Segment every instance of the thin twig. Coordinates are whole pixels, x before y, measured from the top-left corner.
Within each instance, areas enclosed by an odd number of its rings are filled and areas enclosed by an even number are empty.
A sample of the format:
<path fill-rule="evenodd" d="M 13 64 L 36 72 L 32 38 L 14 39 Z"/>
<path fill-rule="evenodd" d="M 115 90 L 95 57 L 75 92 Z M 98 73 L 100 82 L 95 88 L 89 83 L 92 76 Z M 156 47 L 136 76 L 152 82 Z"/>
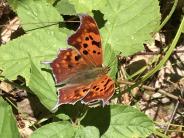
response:
<path fill-rule="evenodd" d="M 165 130 L 164 134 L 168 134 L 167 133 L 169 129 L 170 125 L 171 124 L 174 117 L 177 109 L 179 105 L 179 101 L 178 100 L 174 110 L 173 111 L 173 112 L 169 121 Z"/>
<path fill-rule="evenodd" d="M 140 85 L 140 87 L 141 87 L 148 90 L 152 91 L 156 91 L 159 92 L 159 93 L 171 98 L 182 103 L 184 103 L 184 99 L 178 97 L 165 91 L 161 89 L 158 89 L 158 90 L 155 88 L 148 86 L 144 85 Z M 117 82 L 121 84 L 134 85 L 135 83 L 134 82 L 130 82 L 125 80 L 120 80 Z"/>
<path fill-rule="evenodd" d="M 45 27 L 49 26 L 56 25 L 60 23 L 69 23 L 67 22 L 72 23 L 80 23 L 80 21 L 73 21 L 68 20 L 64 21 L 55 21 L 51 22 L 53 21 L 48 22 L 44 21 L 46 22 L 38 22 L 24 23 L 22 24 L 16 23 L 12 25 L 32 25 L 37 24 L 35 25 L 40 24 L 48 24 L 44 26 L 47 26 Z M 8 25 L 0 25 L 0 27 L 4 27 Z"/>

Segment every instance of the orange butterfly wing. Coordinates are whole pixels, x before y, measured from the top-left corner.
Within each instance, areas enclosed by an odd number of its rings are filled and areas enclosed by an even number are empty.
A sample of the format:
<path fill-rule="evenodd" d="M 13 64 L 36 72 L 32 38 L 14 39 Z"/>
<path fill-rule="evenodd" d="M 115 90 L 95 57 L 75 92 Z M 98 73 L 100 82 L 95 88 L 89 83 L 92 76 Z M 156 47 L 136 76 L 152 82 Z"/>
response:
<path fill-rule="evenodd" d="M 85 70 L 91 70 L 97 67 L 102 67 L 102 49 L 101 40 L 98 28 L 96 23 L 94 19 L 87 15 L 80 15 L 80 26 L 76 32 L 68 38 L 68 43 L 77 49 L 70 48 L 65 50 L 60 50 L 57 58 L 50 64 L 57 84 L 61 84 L 65 81 L 69 83 L 65 86 L 58 89 L 58 98 L 59 96 L 58 102 L 56 106 L 57 107 L 62 104 L 74 104 L 80 100 L 87 104 L 96 100 L 102 100 L 104 105 L 111 98 L 114 92 L 114 86 L 115 88 L 114 82 L 111 78 L 106 75 L 102 75 L 97 78 L 94 78 L 94 82 L 89 82 L 83 83 L 74 81 L 74 85 L 72 85 L 72 76 L 74 80 L 75 79 L 77 72 L 81 72 Z"/>
<path fill-rule="evenodd" d="M 78 101 L 82 99 L 82 98 L 86 96 L 89 91 L 91 84 L 87 84 L 83 85 L 73 86 L 66 88 L 61 88 L 57 91 L 59 91 L 59 96 L 58 94 L 59 99 L 57 107 L 58 106 L 62 104 L 74 104 Z"/>
<path fill-rule="evenodd" d="M 58 102 L 56 106 L 57 107 L 62 104 L 73 104 L 77 102 L 77 101 L 81 99 L 87 94 L 90 87 L 90 85 L 86 84 L 81 84 L 78 82 L 74 82 L 72 81 L 72 77 L 78 72 L 89 68 L 90 66 L 86 63 L 82 57 L 77 51 L 77 50 L 70 48 L 66 49 L 64 49 L 60 50 L 58 55 L 56 59 L 53 60 L 50 64 L 52 71 L 54 75 L 55 80 L 57 85 L 63 84 L 63 82 L 67 81 L 66 88 L 65 86 L 58 89 Z"/>
<path fill-rule="evenodd" d="M 98 27 L 94 19 L 90 16 L 84 14 L 80 16 L 80 22 L 81 22 L 78 30 L 72 35 L 68 38 L 68 44 L 73 46 L 80 52 L 82 56 L 86 61 L 88 64 L 92 64 L 95 67 L 101 67 L 102 65 L 102 48 L 100 35 Z"/>
<path fill-rule="evenodd" d="M 115 88 L 115 84 L 113 80 L 109 77 L 106 75 L 104 75 L 100 77 L 100 78 L 93 82 L 88 93 L 82 100 L 83 102 L 87 104 L 94 101 L 99 100 L 101 100 L 103 103 L 104 106 L 112 96 L 114 93 Z"/>
<path fill-rule="evenodd" d="M 55 78 L 56 82 L 56 84 L 60 84 L 69 78 L 74 74 L 80 70 L 86 69 L 90 67 L 89 66 L 84 60 L 80 54 L 74 49 L 70 48 L 66 49 L 62 49 L 60 50 L 58 55 L 56 59 L 53 60 L 50 64 L 51 68 Z"/>

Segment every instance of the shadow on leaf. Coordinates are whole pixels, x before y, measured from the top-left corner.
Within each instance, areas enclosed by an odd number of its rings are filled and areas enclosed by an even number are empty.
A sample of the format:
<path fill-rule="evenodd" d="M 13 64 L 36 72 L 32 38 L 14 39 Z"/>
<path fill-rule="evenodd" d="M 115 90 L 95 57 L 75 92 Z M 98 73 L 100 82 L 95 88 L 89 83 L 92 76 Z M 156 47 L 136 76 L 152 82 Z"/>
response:
<path fill-rule="evenodd" d="M 82 125 L 85 126 L 94 126 L 98 128 L 100 132 L 100 135 L 103 135 L 106 131 L 108 128 L 110 124 L 110 106 L 104 106 L 106 107 L 101 107 L 93 108 L 89 109 L 89 110 L 85 117 L 81 122 Z"/>

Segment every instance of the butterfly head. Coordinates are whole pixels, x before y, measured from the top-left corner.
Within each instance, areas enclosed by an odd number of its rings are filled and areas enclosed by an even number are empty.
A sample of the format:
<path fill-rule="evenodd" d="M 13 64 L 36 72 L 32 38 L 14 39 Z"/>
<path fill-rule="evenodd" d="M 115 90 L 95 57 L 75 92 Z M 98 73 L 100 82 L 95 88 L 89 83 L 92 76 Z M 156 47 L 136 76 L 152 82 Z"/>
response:
<path fill-rule="evenodd" d="M 103 73 L 106 74 L 110 71 L 110 67 L 108 66 L 104 67 L 103 68 Z"/>

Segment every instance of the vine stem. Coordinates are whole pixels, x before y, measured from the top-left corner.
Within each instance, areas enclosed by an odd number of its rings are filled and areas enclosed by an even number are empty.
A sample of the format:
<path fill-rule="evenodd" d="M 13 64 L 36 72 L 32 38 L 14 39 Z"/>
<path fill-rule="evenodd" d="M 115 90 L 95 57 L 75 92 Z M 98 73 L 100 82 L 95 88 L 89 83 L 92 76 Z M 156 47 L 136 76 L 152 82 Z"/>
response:
<path fill-rule="evenodd" d="M 158 29 L 159 32 L 163 27 L 163 25 L 164 27 L 167 22 L 168 22 L 175 10 L 178 2 L 178 0 L 174 0 L 174 3 L 172 8 L 170 12 L 161 24 Z"/>
<path fill-rule="evenodd" d="M 166 62 L 169 58 L 173 52 L 180 37 L 182 32 L 184 31 L 184 16 L 183 18 L 180 25 L 178 30 L 172 42 L 170 47 L 168 49 L 165 56 L 163 58 L 157 65 L 157 66 L 154 67 L 156 68 L 151 69 L 147 74 L 142 77 L 140 81 L 137 82 L 128 89 L 134 89 L 132 88 L 136 87 L 149 78 L 159 70 L 160 70 L 160 69 Z"/>

